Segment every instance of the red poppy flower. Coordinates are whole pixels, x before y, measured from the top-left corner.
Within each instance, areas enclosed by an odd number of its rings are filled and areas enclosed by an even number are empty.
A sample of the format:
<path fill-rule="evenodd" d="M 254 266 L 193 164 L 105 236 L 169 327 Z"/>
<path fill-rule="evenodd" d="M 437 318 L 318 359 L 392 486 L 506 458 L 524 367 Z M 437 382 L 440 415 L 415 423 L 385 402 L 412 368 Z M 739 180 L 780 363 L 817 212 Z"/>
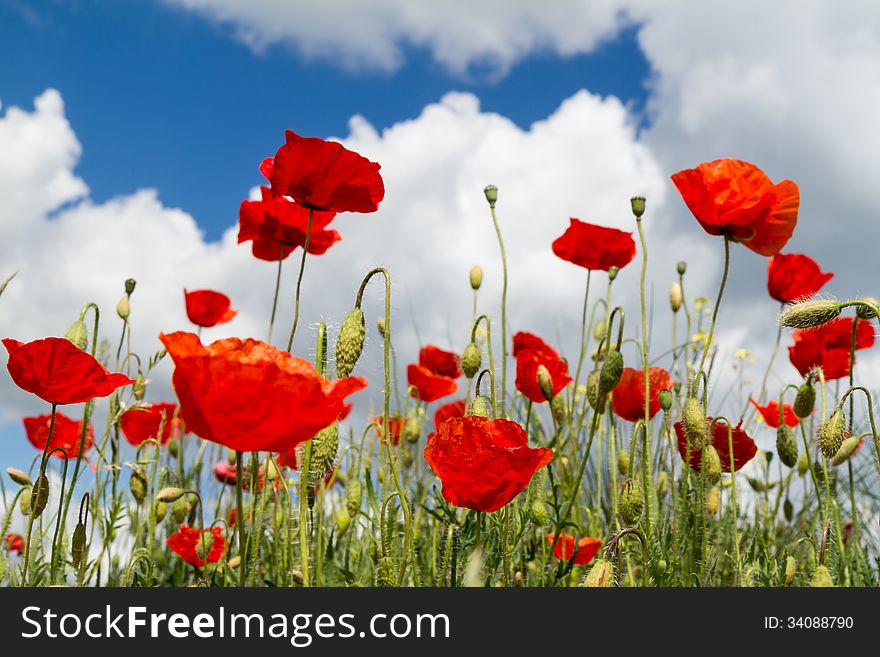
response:
<path fill-rule="evenodd" d="M 407 369 L 408 385 L 416 388 L 416 396 L 419 400 L 429 403 L 448 395 L 454 394 L 457 390 L 457 384 L 455 380 L 446 376 L 435 374 L 425 367 L 411 363 Z"/>
<path fill-rule="evenodd" d="M 644 418 L 645 404 L 645 390 L 644 371 L 626 367 L 617 386 L 612 390 L 612 407 L 615 414 L 624 419 L 633 422 Z M 659 392 L 663 390 L 670 390 L 673 384 L 668 371 L 659 367 L 649 367 L 650 400 L 649 409 L 651 419 L 660 411 Z"/>
<path fill-rule="evenodd" d="M 272 193 L 276 196 L 288 196 L 307 208 L 324 211 L 369 213 L 377 210 L 385 192 L 379 164 L 345 148 L 341 144 L 317 138 L 304 138 L 289 130 L 286 133 L 286 143 L 276 152 L 269 176 Z"/>
<path fill-rule="evenodd" d="M 772 298 L 782 303 L 792 303 L 798 300 L 815 295 L 835 274 L 822 272 L 817 263 L 810 257 L 802 254 L 787 254 L 777 253 L 768 261 L 768 291 Z"/>
<path fill-rule="evenodd" d="M 212 542 L 211 547 L 205 559 L 198 558 L 197 545 L 202 532 L 196 528 L 191 528 L 181 523 L 177 532 L 168 537 L 166 544 L 187 563 L 195 567 L 201 567 L 208 563 L 214 563 L 219 561 L 223 554 L 226 546 L 222 528 L 214 526 L 210 531 Z"/>
<path fill-rule="evenodd" d="M 392 415 L 389 420 L 388 432 L 392 445 L 398 445 L 401 434 L 407 423 L 407 419 L 403 418 L 398 415 Z M 377 435 L 380 439 L 384 439 L 384 432 L 383 417 L 373 417 L 372 420 L 375 424 L 375 430 Z"/>
<path fill-rule="evenodd" d="M 237 311 L 230 308 L 230 298 L 222 293 L 210 290 L 198 290 L 190 292 L 184 289 L 187 316 L 192 323 L 207 328 L 230 321 L 237 315 Z"/>
<path fill-rule="evenodd" d="M 572 380 L 568 373 L 568 367 L 565 361 L 561 359 L 555 350 L 550 347 L 535 335 L 525 332 L 519 332 L 513 336 L 513 354 L 517 361 L 515 387 L 534 403 L 539 403 L 547 401 L 538 382 L 538 367 L 543 364 L 551 375 L 553 395 L 557 394 Z"/>
<path fill-rule="evenodd" d="M 780 420 L 779 403 L 777 400 L 769 400 L 767 404 L 763 406 L 759 405 L 756 400 L 750 398 L 750 402 L 759 412 L 767 425 L 771 428 L 778 428 L 781 424 Z M 795 412 L 791 403 L 784 403 L 783 407 L 784 423 L 790 427 L 795 427 L 799 423 L 799 419 Z"/>
<path fill-rule="evenodd" d="M 443 350 L 433 345 L 428 345 L 421 349 L 419 355 L 419 365 L 436 374 L 456 379 L 463 375 L 460 367 L 460 356 L 452 352 Z"/>
<path fill-rule="evenodd" d="M 236 525 L 237 519 L 237 507 L 232 507 L 229 512 L 227 519 L 227 524 L 231 527 Z"/>
<path fill-rule="evenodd" d="M 216 479 L 219 483 L 235 487 L 237 478 L 237 470 L 235 464 L 224 461 L 219 461 L 213 467 L 213 472 Z M 246 468 L 243 473 L 242 490 L 248 490 L 250 483 L 250 471 Z M 264 482 L 263 475 L 264 471 L 261 465 L 258 471 L 258 488 L 262 490 Z M 278 467 L 283 467 L 280 463 Z"/>
<path fill-rule="evenodd" d="M 266 179 L 266 180 L 270 180 L 271 171 L 274 165 L 274 157 L 265 157 L 261 162 L 259 169 L 261 173 Z"/>
<path fill-rule="evenodd" d="M 583 537 L 578 540 L 576 552 L 574 552 L 574 565 L 586 565 L 595 557 L 601 546 L 602 542 L 600 538 Z M 562 561 L 569 561 L 575 548 L 574 545 L 575 542 L 573 537 L 566 534 L 562 534 L 554 547 L 554 554 L 556 558 Z M 552 545 L 556 536 L 553 532 L 547 535 L 547 542 Z"/>
<path fill-rule="evenodd" d="M 367 381 L 359 376 L 329 381 L 320 376 L 311 363 L 258 340 L 232 338 L 216 341 L 205 347 L 193 333 L 177 332 L 159 335 L 175 365 L 172 381 L 180 402 L 180 414 L 189 430 L 205 439 L 222 444 L 231 449 L 244 452 L 259 451 L 286 452 L 338 419 L 348 408 L 345 403 L 346 397 L 366 387 Z"/>
<path fill-rule="evenodd" d="M 772 256 L 779 252 L 789 240 L 797 222 L 799 202 L 799 187 L 788 179 L 774 185 L 767 175 L 751 163 L 729 158 L 700 164 L 696 168 L 680 171 L 672 176 L 672 180 L 688 207 L 705 231 L 711 235 L 724 235 L 763 256 Z"/>
<path fill-rule="evenodd" d="M 9 552 L 15 552 L 21 554 L 24 549 L 24 540 L 21 535 L 13 533 L 8 533 L 5 537 L 5 541 L 6 547 Z"/>
<path fill-rule="evenodd" d="M 441 424 L 446 420 L 452 417 L 464 417 L 466 409 L 466 404 L 464 400 L 457 400 L 443 405 L 438 408 L 435 414 L 434 419 L 435 428 L 438 429 Z"/>
<path fill-rule="evenodd" d="M 554 455 L 548 448 L 529 448 L 526 431 L 517 423 L 504 419 L 493 420 L 479 416 L 452 417 L 441 424 L 438 430 L 428 436 L 424 456 L 431 469 L 441 479 L 443 498 L 452 505 L 485 512 L 492 512 L 506 505 L 523 491 L 536 471 L 551 461 Z"/>
<path fill-rule="evenodd" d="M 160 441 L 163 446 L 170 440 L 175 425 L 177 404 L 168 402 L 163 402 L 156 404 L 145 404 L 133 407 L 123 413 L 120 419 L 120 428 L 130 444 L 138 446 L 147 440 L 159 437 L 160 426 L 162 431 Z"/>
<path fill-rule="evenodd" d="M 757 446 L 750 436 L 738 426 L 732 428 L 732 437 L 734 457 L 734 470 L 739 470 L 757 454 Z M 730 449 L 728 431 L 728 425 L 720 421 L 713 426 L 711 441 L 718 453 L 723 472 L 731 472 Z M 688 446 L 682 422 L 674 423 L 674 428 L 677 437 L 678 449 L 683 460 L 686 459 Z M 690 467 L 698 471 L 701 469 L 702 455 L 702 450 L 697 450 L 690 446 Z M 713 418 L 709 417 L 707 422 L 712 423 Z"/>
<path fill-rule="evenodd" d="M 257 201 L 243 200 L 240 207 L 238 242 L 252 241 L 252 251 L 254 256 L 262 260 L 275 261 L 285 258 L 298 247 L 304 248 L 309 228 L 309 209 L 283 197 L 273 197 L 269 188 L 265 186 L 261 188 L 262 200 Z M 313 212 L 312 222 L 308 253 L 315 255 L 322 255 L 335 243 L 342 239 L 336 230 L 328 230 L 327 226 L 335 216 L 336 212 Z"/>
<path fill-rule="evenodd" d="M 838 379 L 849 375 L 850 352 L 854 319 L 850 317 L 837 318 L 819 327 L 793 331 L 794 344 L 789 347 L 790 360 L 803 377 L 814 367 L 821 366 L 826 380 Z M 856 350 L 868 348 L 874 345 L 874 328 L 869 320 L 859 320 L 856 332 Z"/>
<path fill-rule="evenodd" d="M 49 451 L 58 448 L 64 449 L 69 460 L 79 456 L 79 447 L 82 436 L 83 423 L 69 418 L 56 410 L 54 425 L 48 448 Z M 45 448 L 51 422 L 51 415 L 41 415 L 34 417 L 25 417 L 23 421 L 28 440 L 35 448 L 41 451 Z M 85 440 L 83 446 L 83 454 L 92 447 L 94 440 L 93 428 L 90 422 L 86 427 Z M 54 457 L 65 458 L 60 452 L 55 452 Z"/>
<path fill-rule="evenodd" d="M 622 268 L 632 261 L 636 253 L 635 243 L 630 232 L 583 222 L 575 218 L 570 218 L 570 225 L 563 234 L 552 243 L 552 250 L 559 258 L 590 270 L 608 271 L 612 266 Z"/>
<path fill-rule="evenodd" d="M 134 383 L 132 379 L 120 373 L 111 373 L 92 356 L 65 338 L 52 337 L 25 343 L 8 338 L 1 340 L 9 353 L 7 367 L 14 381 L 19 388 L 36 395 L 50 404 L 65 405 L 85 402 L 95 398 L 109 396 L 115 389 Z"/>

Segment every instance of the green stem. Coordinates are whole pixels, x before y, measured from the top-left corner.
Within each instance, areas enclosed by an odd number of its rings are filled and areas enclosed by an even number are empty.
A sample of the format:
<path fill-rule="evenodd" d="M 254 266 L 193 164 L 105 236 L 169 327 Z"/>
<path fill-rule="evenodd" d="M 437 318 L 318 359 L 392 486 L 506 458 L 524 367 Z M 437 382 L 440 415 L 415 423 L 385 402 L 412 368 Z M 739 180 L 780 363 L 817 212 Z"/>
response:
<path fill-rule="evenodd" d="M 299 318 L 300 304 L 301 285 L 303 277 L 306 259 L 310 242 L 314 210 L 310 206 L 306 238 L 303 250 L 297 281 L 295 299 L 295 307 L 293 323 L 287 347 L 288 352 L 292 351 L 294 339 Z"/>
<path fill-rule="evenodd" d="M 36 498 L 36 486 L 42 487 L 42 481 L 46 470 L 48 449 L 54 429 L 57 406 L 58 405 L 52 402 L 51 407 L 50 425 L 42 455 L 39 476 L 31 493 L 32 503 Z M 31 547 L 31 539 L 35 515 L 32 509 L 28 519 L 22 577 L 21 586 L 27 586 L 27 577 Z M 30 507 L 33 509 L 33 502 Z"/>
<path fill-rule="evenodd" d="M 508 282 L 507 262 L 505 249 L 499 225 L 497 219 L 494 203 L 490 205 L 491 214 L 500 248 L 503 268 L 503 280 L 501 309 L 502 317 L 502 373 L 501 396 L 501 416 L 506 418 L 506 379 L 508 352 L 506 321 L 506 301 Z"/>
<path fill-rule="evenodd" d="M 279 243 L 279 257 L 278 262 L 272 308 L 271 313 L 268 331 L 267 343 L 271 343 L 279 295 L 281 277 L 283 260 L 283 244 Z"/>
<path fill-rule="evenodd" d="M 650 372 L 648 352 L 648 330 L 646 308 L 645 283 L 648 260 L 648 253 L 641 218 L 637 217 L 636 221 L 642 252 L 642 263 L 640 277 L 640 300 L 642 343 L 642 365 L 644 372 L 644 438 L 643 461 L 643 481 L 645 501 L 645 533 L 649 538 L 653 537 L 651 520 L 654 488 L 653 479 L 653 473 L 650 462 L 652 452 L 650 423 L 651 419 L 650 410 L 651 393 L 650 388 Z"/>
<path fill-rule="evenodd" d="M 730 242 L 729 238 L 725 236 L 724 241 L 724 260 L 723 273 L 718 295 L 714 305 L 713 313 L 708 336 L 706 341 L 698 371 L 703 371 L 706 359 L 712 345 L 718 312 L 725 288 L 729 272 L 730 254 Z"/>
<path fill-rule="evenodd" d="M 239 542 L 239 586 L 243 588 L 246 584 L 246 544 L 244 524 L 245 520 L 242 491 L 243 473 L 242 460 L 243 462 L 243 452 L 236 451 L 236 491 L 237 523 Z"/>

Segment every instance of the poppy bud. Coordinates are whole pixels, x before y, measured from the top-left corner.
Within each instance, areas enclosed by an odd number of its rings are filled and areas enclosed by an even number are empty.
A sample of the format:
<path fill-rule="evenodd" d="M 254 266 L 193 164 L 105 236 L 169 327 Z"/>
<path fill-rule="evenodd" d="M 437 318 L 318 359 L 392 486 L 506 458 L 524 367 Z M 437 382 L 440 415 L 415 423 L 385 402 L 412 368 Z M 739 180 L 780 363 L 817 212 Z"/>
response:
<path fill-rule="evenodd" d="M 234 571 L 238 569 L 239 565 L 240 565 L 241 559 L 240 555 L 236 555 L 228 559 L 227 563 L 229 568 Z"/>
<path fill-rule="evenodd" d="M 561 390 L 557 395 L 555 395 L 551 401 L 550 406 L 552 416 L 557 425 L 561 425 L 565 417 L 567 411 L 564 396 Z"/>
<path fill-rule="evenodd" d="M 784 516 L 788 522 L 791 522 L 793 515 L 793 504 L 787 497 L 783 505 Z"/>
<path fill-rule="evenodd" d="M 529 510 L 529 517 L 532 523 L 538 526 L 542 526 L 546 525 L 549 519 L 549 512 L 544 501 L 536 498 L 532 503 Z"/>
<path fill-rule="evenodd" d="M 166 515 L 167 511 L 167 504 L 163 502 L 156 502 L 154 509 L 155 522 L 157 524 L 161 523 L 164 519 Z"/>
<path fill-rule="evenodd" d="M 667 389 L 659 390 L 658 397 L 658 401 L 662 410 L 667 413 L 671 409 L 673 400 L 673 396 L 671 391 Z"/>
<path fill-rule="evenodd" d="M 680 309 L 683 302 L 683 292 L 680 284 L 677 280 L 671 286 L 669 294 L 670 306 L 673 313 L 677 313 Z"/>
<path fill-rule="evenodd" d="M 623 476 L 627 475 L 629 471 L 629 466 L 630 462 L 629 455 L 627 451 L 622 448 L 618 453 L 617 465 L 619 473 Z"/>
<path fill-rule="evenodd" d="M 77 321 L 73 323 L 66 333 L 65 337 L 80 349 L 85 350 L 88 344 L 88 335 L 85 323 L 80 318 Z"/>
<path fill-rule="evenodd" d="M 832 459 L 832 465 L 837 466 L 847 461 L 852 455 L 861 442 L 861 438 L 858 436 L 851 436 L 844 440 L 837 452 Z"/>
<path fill-rule="evenodd" d="M 790 468 L 794 467 L 798 461 L 798 454 L 799 452 L 797 443 L 791 428 L 784 424 L 777 428 L 777 444 L 776 442 L 777 453 L 782 463 Z"/>
<path fill-rule="evenodd" d="M 488 185 L 484 188 L 484 192 L 486 199 L 490 206 L 490 208 L 494 208 L 497 201 L 498 193 L 497 187 L 494 185 Z"/>
<path fill-rule="evenodd" d="M 607 334 L 607 323 L 604 321 L 600 321 L 595 324 L 593 332 L 593 336 L 596 341 L 599 342 L 603 340 Z"/>
<path fill-rule="evenodd" d="M 815 406 L 816 396 L 816 391 L 811 381 L 807 380 L 799 388 L 793 404 L 793 409 L 796 415 L 802 419 L 809 417 L 813 412 Z"/>
<path fill-rule="evenodd" d="M 312 448 L 310 458 L 309 475 L 310 483 L 316 485 L 322 481 L 333 468 L 337 453 L 339 441 L 339 434 L 338 423 L 334 423 L 321 430 L 312 440 Z"/>
<path fill-rule="evenodd" d="M 264 477 L 266 481 L 273 482 L 281 476 L 281 473 L 274 459 L 268 456 L 264 465 Z"/>
<path fill-rule="evenodd" d="M 677 264 L 676 268 L 677 272 L 680 276 L 682 276 L 686 273 L 687 263 L 684 261 L 679 261 Z"/>
<path fill-rule="evenodd" d="M 613 266 L 609 267 L 608 272 L 609 281 L 614 281 L 616 278 L 619 272 L 619 268 L 616 266 L 611 265 Z"/>
<path fill-rule="evenodd" d="M 362 495 L 362 487 L 360 481 L 356 479 L 352 479 L 346 487 L 345 496 L 346 508 L 351 516 L 355 516 L 360 510 Z"/>
<path fill-rule="evenodd" d="M 824 565 L 820 564 L 816 568 L 812 577 L 810 587 L 834 587 L 833 579 L 828 568 Z"/>
<path fill-rule="evenodd" d="M 523 575 L 522 571 L 517 570 L 514 575 L 514 587 L 519 588 L 523 587 Z"/>
<path fill-rule="evenodd" d="M 789 587 L 792 583 L 796 574 L 797 568 L 797 564 L 796 560 L 793 556 L 789 555 L 786 559 L 785 572 L 785 585 Z"/>
<path fill-rule="evenodd" d="M 769 490 L 769 488 L 765 482 L 759 479 L 752 477 L 747 477 L 747 480 L 751 488 L 756 492 L 765 492 Z"/>
<path fill-rule="evenodd" d="M 781 326 L 798 329 L 802 329 L 820 326 L 836 318 L 841 313 L 841 306 L 838 301 L 827 299 L 813 299 L 793 304 L 784 309 L 779 315 L 778 322 Z"/>
<path fill-rule="evenodd" d="M 25 488 L 19 498 L 19 505 L 20 511 L 23 516 L 26 516 L 30 514 L 31 507 L 30 506 L 30 502 L 32 494 L 32 488 Z"/>
<path fill-rule="evenodd" d="M 181 497 L 172 504 L 171 512 L 175 522 L 179 524 L 184 522 L 189 514 L 191 506 L 184 497 Z"/>
<path fill-rule="evenodd" d="M 868 320 L 872 319 L 876 316 L 873 310 L 868 305 L 856 305 L 856 314 L 858 318 Z M 868 296 L 861 299 L 861 300 L 876 307 L 880 305 L 880 301 L 872 297 Z"/>
<path fill-rule="evenodd" d="M 468 415 L 472 415 L 476 416 L 485 417 L 489 416 L 489 399 L 483 395 L 477 394 L 471 403 Z"/>
<path fill-rule="evenodd" d="M 599 388 L 600 374 L 598 371 L 594 371 L 588 376 L 586 384 L 586 394 L 588 402 L 595 412 L 600 414 L 604 413 L 605 405 L 607 394 L 601 396 Z"/>
<path fill-rule="evenodd" d="M 720 456 L 713 444 L 708 444 L 705 449 L 702 456 L 703 460 L 702 469 L 705 475 L 707 481 L 711 484 L 715 484 L 720 480 L 722 469 Z"/>
<path fill-rule="evenodd" d="M 706 510 L 709 515 L 713 516 L 718 512 L 720 505 L 720 488 L 716 485 L 709 490 L 706 501 Z"/>
<path fill-rule="evenodd" d="M 42 475 L 37 480 L 31 492 L 30 501 L 30 508 L 34 518 L 39 517 L 47 506 L 49 495 L 49 482 L 46 476 Z"/>
<path fill-rule="evenodd" d="M 71 543 L 71 557 L 74 568 L 79 568 L 83 558 L 86 540 L 86 530 L 85 526 L 82 522 L 78 522 L 74 530 Z"/>
<path fill-rule="evenodd" d="M 668 494 L 670 487 L 669 477 L 666 471 L 663 470 L 658 473 L 655 484 L 655 488 L 659 499 L 663 499 Z"/>
<path fill-rule="evenodd" d="M 132 391 L 136 401 L 138 402 L 142 402 L 145 396 L 146 390 L 146 381 L 141 371 L 139 370 L 136 376 L 135 382 L 132 386 Z M 171 421 L 171 418 L 166 418 L 166 421 Z"/>
<path fill-rule="evenodd" d="M 376 587 L 392 587 L 396 584 L 395 580 L 393 563 L 389 557 L 382 557 L 377 564 L 376 577 Z"/>
<path fill-rule="evenodd" d="M 187 492 L 183 489 L 178 487 L 164 487 L 158 491 L 156 498 L 159 502 L 170 503 L 176 502 L 179 499 Z"/>
<path fill-rule="evenodd" d="M 552 378 L 548 369 L 541 363 L 537 368 L 536 376 L 539 388 L 547 401 L 551 400 L 553 396 L 553 385 Z"/>
<path fill-rule="evenodd" d="M 166 446 L 170 455 L 174 458 L 178 457 L 180 449 L 179 448 L 179 441 L 175 438 L 171 438 L 168 442 Z"/>
<path fill-rule="evenodd" d="M 384 340 L 385 337 L 385 328 L 386 330 L 385 318 L 380 316 L 376 320 L 376 326 L 378 331 L 380 335 Z"/>
<path fill-rule="evenodd" d="M 127 294 L 120 299 L 117 305 L 116 310 L 119 317 L 124 320 L 127 320 L 130 315 L 130 311 L 129 298 Z"/>
<path fill-rule="evenodd" d="M 403 436 L 406 441 L 411 444 L 418 442 L 421 437 L 422 431 L 422 422 L 420 413 L 418 411 L 414 411 L 410 416 L 403 428 Z M 405 456 L 410 453 L 409 452 L 405 452 Z"/>
<path fill-rule="evenodd" d="M 136 281 L 130 278 L 125 281 L 125 293 L 130 296 L 134 290 L 136 285 Z"/>
<path fill-rule="evenodd" d="M 346 507 L 342 507 L 338 513 L 337 512 L 336 521 L 337 529 L 340 535 L 344 534 L 347 530 L 351 522 L 351 518 L 349 513 Z"/>
<path fill-rule="evenodd" d="M 606 395 L 612 391 L 618 384 L 622 375 L 624 364 L 624 360 L 622 354 L 616 348 L 608 351 L 605 355 L 599 377 L 599 393 Z"/>
<path fill-rule="evenodd" d="M 8 476 L 16 483 L 22 486 L 32 486 L 32 479 L 24 472 L 16 468 L 9 467 L 6 470 Z"/>
<path fill-rule="evenodd" d="M 693 397 L 689 397 L 686 401 L 683 410 L 683 424 L 685 434 L 693 449 L 701 450 L 705 442 L 707 433 L 706 420 L 702 406 L 698 400 Z"/>
<path fill-rule="evenodd" d="M 631 207 L 633 213 L 636 218 L 641 218 L 645 212 L 646 206 L 646 199 L 641 196 L 635 196 L 631 198 Z"/>
<path fill-rule="evenodd" d="M 461 359 L 461 368 L 467 378 L 473 378 L 479 372 L 482 362 L 482 354 L 481 349 L 472 341 L 463 351 Z"/>
<path fill-rule="evenodd" d="M 343 321 L 336 344 L 336 361 L 337 377 L 341 379 L 349 376 L 354 368 L 363 350 L 365 335 L 364 312 L 359 308 L 354 308 L 348 314 Z"/>
<path fill-rule="evenodd" d="M 201 533 L 196 544 L 196 554 L 200 561 L 205 561 L 213 546 L 214 537 L 211 531 L 206 530 Z"/>
<path fill-rule="evenodd" d="M 131 494 L 136 501 L 138 505 L 141 505 L 145 498 L 148 484 L 146 474 L 141 466 L 137 464 L 133 466 L 129 481 L 129 486 Z"/>
<path fill-rule="evenodd" d="M 818 442 L 820 450 L 826 458 L 833 458 L 841 447 L 846 435 L 846 421 L 844 413 L 840 409 L 836 409 L 826 421 L 820 426 Z"/>
<path fill-rule="evenodd" d="M 642 514 L 644 507 L 644 499 L 640 486 L 632 480 L 627 480 L 623 485 L 619 501 L 619 515 L 624 525 L 631 526 L 637 523 Z"/>
<path fill-rule="evenodd" d="M 483 271 L 481 267 L 475 264 L 470 271 L 469 276 L 470 284 L 473 290 L 479 290 L 481 286 L 483 277 Z"/>
<path fill-rule="evenodd" d="M 608 560 L 600 558 L 595 561 L 592 567 L 585 577 L 580 587 L 612 587 L 614 584 L 614 568 L 612 563 Z"/>

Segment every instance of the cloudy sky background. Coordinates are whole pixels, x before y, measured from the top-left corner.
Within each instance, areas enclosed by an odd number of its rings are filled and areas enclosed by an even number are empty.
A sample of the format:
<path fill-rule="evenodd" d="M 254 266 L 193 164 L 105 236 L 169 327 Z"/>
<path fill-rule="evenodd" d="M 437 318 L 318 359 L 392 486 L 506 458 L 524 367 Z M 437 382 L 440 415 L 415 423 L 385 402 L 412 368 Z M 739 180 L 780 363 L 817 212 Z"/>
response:
<path fill-rule="evenodd" d="M 628 197 L 646 195 L 653 353 L 671 346 L 667 292 L 678 260 L 688 261 L 688 296 L 716 294 L 722 266 L 722 242 L 703 233 L 668 180 L 674 171 L 727 155 L 755 162 L 775 180 L 790 178 L 801 186 L 800 224 L 785 251 L 807 253 L 837 275 L 824 289 L 835 296 L 879 295 L 876 144 L 880 143 L 880 7 L 874 2 L 555 2 L 414 3 L 403 0 L 302 2 L 214 0 L 114 3 L 0 0 L 0 57 L 15 64 L 0 71 L 0 277 L 19 272 L 0 300 L 0 335 L 25 340 L 64 333 L 85 303 L 95 300 L 102 308 L 102 333 L 116 344 L 121 326 L 113 311 L 128 276 L 139 281 L 132 302 L 133 347 L 144 357 L 159 350 L 158 332 L 188 328 L 181 290 L 208 287 L 226 292 L 240 315 L 231 323 L 205 332 L 206 340 L 232 335 L 265 338 L 275 266 L 252 258 L 249 245 L 236 245 L 238 203 L 262 181 L 256 166 L 282 143 L 284 129 L 335 139 L 381 164 L 387 195 L 377 214 L 339 216 L 334 222 L 344 239 L 325 255 L 307 261 L 296 355 L 313 354 L 314 324 L 323 319 L 334 329 L 351 306 L 361 277 L 373 266 L 386 265 L 394 278 L 392 323 L 403 374 L 422 341 L 460 350 L 465 346 L 472 305 L 467 271 L 476 263 L 486 270 L 480 308 L 498 317 L 501 283 L 498 249 L 482 188 L 490 182 L 500 187 L 498 209 L 510 264 L 509 313 L 510 330 L 534 330 L 575 358 L 585 273 L 553 256 L 549 246 L 573 217 L 634 231 Z M 740 347 L 751 348 L 755 364 L 747 376 L 758 383 L 775 335 L 776 304 L 766 295 L 766 259 L 734 245 L 730 284 L 720 314 L 718 398 L 732 377 L 731 354 Z M 0 376 L 0 436 L 4 465 L 20 465 L 33 454 L 22 438 L 21 417 L 47 409 Z M 638 259 L 615 282 L 616 299 L 628 308 L 628 336 L 638 335 Z M 357 397 L 361 409 L 381 397 L 380 343 L 371 324 L 367 353 L 358 370 L 376 383 Z M 289 330 L 297 258 L 287 260 L 275 336 L 280 342 Z M 771 390 L 798 377 L 782 350 L 771 378 Z M 156 373 L 148 398 L 155 401 L 171 396 L 167 362 Z M 880 368 L 880 354 L 860 355 L 860 377 L 869 385 Z M 378 316 L 382 302 L 378 283 L 365 304 L 368 316 Z M 594 300 L 606 282 L 595 276 Z"/>

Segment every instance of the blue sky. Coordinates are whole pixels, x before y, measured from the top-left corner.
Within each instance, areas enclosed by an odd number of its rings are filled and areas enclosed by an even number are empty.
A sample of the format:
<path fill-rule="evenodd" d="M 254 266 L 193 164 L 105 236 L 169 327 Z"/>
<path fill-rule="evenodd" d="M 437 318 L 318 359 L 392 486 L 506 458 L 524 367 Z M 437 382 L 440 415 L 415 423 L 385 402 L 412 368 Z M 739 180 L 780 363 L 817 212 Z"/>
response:
<path fill-rule="evenodd" d="M 551 114 L 564 99 L 583 87 L 598 95 L 615 95 L 641 113 L 651 70 L 636 41 L 636 30 L 629 27 L 590 54 L 567 57 L 540 53 L 521 62 L 499 81 L 478 73 L 465 78 L 440 67 L 426 50 L 405 47 L 406 64 L 397 72 L 347 72 L 329 61 L 304 58 L 285 46 L 272 46 L 259 55 L 232 38 L 229 29 L 206 21 L 196 15 L 149 0 L 114 2 L 41 0 L 25 3 L 15 0 L 0 0 L 0 61 L 26 64 L 0 68 L 0 102 L 30 108 L 34 97 L 50 86 L 62 92 L 67 116 L 85 150 L 76 172 L 89 183 L 92 198 L 97 202 L 144 187 L 157 188 L 165 205 L 183 208 L 194 216 L 211 240 L 236 221 L 239 202 L 260 178 L 255 166 L 281 144 L 287 127 L 306 135 L 327 136 L 347 134 L 349 117 L 361 113 L 377 130 L 418 115 L 422 108 L 452 90 L 470 91 L 479 97 L 484 111 L 500 112 L 523 128 Z"/>

